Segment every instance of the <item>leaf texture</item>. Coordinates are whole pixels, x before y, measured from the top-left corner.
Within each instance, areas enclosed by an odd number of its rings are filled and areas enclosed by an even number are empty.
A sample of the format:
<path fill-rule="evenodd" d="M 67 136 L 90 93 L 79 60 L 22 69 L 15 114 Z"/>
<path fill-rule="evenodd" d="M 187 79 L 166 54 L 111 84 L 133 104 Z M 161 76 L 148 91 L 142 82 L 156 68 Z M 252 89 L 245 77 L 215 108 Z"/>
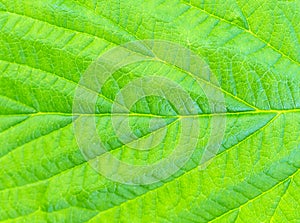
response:
<path fill-rule="evenodd" d="M 129 0 L 91 0 L 0 0 L 0 195 L 0 222 L 300 222 L 300 43 L 300 1 L 226 0 L 217 1 Z M 190 119 L 199 123 L 200 133 L 194 154 L 184 166 L 166 179 L 149 185 L 129 185 L 113 181 L 98 173 L 85 158 L 78 145 L 73 126 L 83 118 L 94 118 L 99 136 L 111 154 L 123 161 L 137 165 L 152 163 L 169 155 L 179 139 L 183 117 L 169 101 L 154 97 L 141 98 L 131 109 L 128 119 L 135 138 L 130 145 L 141 145 L 142 141 L 166 132 L 163 142 L 148 151 L 136 151 L 118 139 L 111 121 L 112 106 L 120 90 L 135 79 L 154 74 L 159 70 L 158 76 L 168 77 L 187 91 L 199 110 Z M 83 86 L 80 79 L 91 63 L 106 52 L 122 44 L 143 39 L 153 39 L 170 41 L 185 47 L 201 57 L 208 64 L 211 71 L 217 78 L 219 85 L 211 87 L 223 93 L 227 112 L 211 113 L 204 91 L 194 84 L 196 74 L 163 61 L 148 61 L 131 64 L 116 71 L 105 84 L 98 96 L 95 114 L 76 114 L 72 111 L 76 89 Z M 226 127 L 222 143 L 215 156 L 203 164 L 198 162 L 210 137 L 211 121 L 213 117 L 226 117 Z M 164 121 L 165 125 L 150 129 L 152 119 Z M 205 84 L 205 79 L 199 81 Z"/>

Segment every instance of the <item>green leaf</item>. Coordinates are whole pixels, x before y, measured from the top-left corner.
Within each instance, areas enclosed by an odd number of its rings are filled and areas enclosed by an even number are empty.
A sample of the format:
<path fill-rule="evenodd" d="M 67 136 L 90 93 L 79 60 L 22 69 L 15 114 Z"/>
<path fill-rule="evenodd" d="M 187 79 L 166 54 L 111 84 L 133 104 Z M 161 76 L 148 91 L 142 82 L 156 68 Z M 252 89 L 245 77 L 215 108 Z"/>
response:
<path fill-rule="evenodd" d="M 215 1 L 177 0 L 114 0 L 110 1 L 98 0 L 0 0 L 0 218 L 0 222 L 275 222 L 300 222 L 300 84 L 300 1 L 226 0 Z M 125 176 L 126 169 L 121 170 L 105 158 L 109 153 L 116 159 L 131 165 L 149 166 L 172 155 L 182 136 L 185 136 L 186 151 L 193 150 L 187 162 L 180 163 L 180 155 L 159 171 L 163 176 L 152 174 L 158 180 L 142 184 L 121 182 L 114 176 L 122 173 L 125 180 L 133 175 Z M 128 57 L 138 61 L 120 66 L 99 86 L 99 82 L 84 77 L 102 57 L 114 61 L 122 57 L 112 57 L 112 52 L 124 45 L 130 47 Z M 142 87 L 152 93 L 137 99 L 127 111 L 123 109 L 129 99 L 141 96 L 138 89 L 128 87 L 131 97 L 118 96 L 122 89 L 133 85 Z M 98 139 L 107 152 L 102 154 L 92 148 Z M 89 136 L 91 130 L 87 124 L 94 123 L 96 138 Z M 162 45 L 141 44 L 144 40 L 158 41 Z M 154 93 L 169 91 L 169 99 Z M 104 168 L 115 175 L 107 176 L 100 169 Z M 125 117 L 128 122 L 128 130 L 122 124 Z M 214 97 L 210 97 L 206 89 L 214 91 Z M 165 77 L 175 85 L 164 84 Z M 192 63 L 198 61 L 190 58 L 200 58 L 201 63 Z M 121 101 L 114 110 L 117 99 Z M 178 94 L 180 88 L 186 94 Z M 88 151 L 84 150 L 85 145 L 90 146 Z M 147 178 L 149 173 L 141 170 Z M 138 84 L 144 78 L 143 86 Z M 144 150 L 134 149 L 141 146 Z"/>

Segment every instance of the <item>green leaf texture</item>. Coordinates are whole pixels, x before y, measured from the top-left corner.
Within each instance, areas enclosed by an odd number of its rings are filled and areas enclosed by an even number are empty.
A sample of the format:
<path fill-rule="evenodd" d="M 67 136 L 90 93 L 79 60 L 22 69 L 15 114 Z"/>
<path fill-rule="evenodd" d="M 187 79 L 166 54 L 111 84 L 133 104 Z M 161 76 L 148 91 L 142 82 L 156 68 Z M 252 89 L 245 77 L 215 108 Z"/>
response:
<path fill-rule="evenodd" d="M 12 0 L 0 0 L 0 222 L 205 222 L 300 222 L 300 15 L 300 0 L 294 0 L 181 0 Z M 185 89 L 198 107 L 198 113 L 192 117 L 201 124 L 197 147 L 191 159 L 180 169 L 166 179 L 147 185 L 128 185 L 108 179 L 96 171 L 84 158 L 77 143 L 73 126 L 81 117 L 94 116 L 99 136 L 113 155 L 119 159 L 137 165 L 152 163 L 169 155 L 180 134 L 181 117 L 169 101 L 153 96 L 142 98 L 130 109 L 129 122 L 132 130 L 137 138 L 136 143 L 145 138 L 155 136 L 161 129 L 166 131 L 165 139 L 151 151 L 134 151 L 118 139 L 110 121 L 111 107 L 118 91 L 137 78 L 157 72 L 161 75 L 170 78 Z M 217 78 L 220 86 L 214 86 L 225 95 L 226 112 L 211 113 L 204 92 L 193 84 L 193 73 L 160 61 L 151 61 L 131 64 L 116 71 L 107 82 L 99 95 L 96 114 L 73 114 L 72 109 L 75 91 L 80 84 L 80 78 L 92 62 L 109 50 L 121 44 L 144 39 L 165 40 L 180 44 L 201 57 L 209 66 L 211 71 Z M 222 144 L 215 156 L 206 162 L 199 164 L 199 160 L 209 139 L 209 131 L 212 117 L 226 117 L 226 127 Z M 152 119 L 161 119 L 167 124 L 155 130 L 148 129 Z"/>

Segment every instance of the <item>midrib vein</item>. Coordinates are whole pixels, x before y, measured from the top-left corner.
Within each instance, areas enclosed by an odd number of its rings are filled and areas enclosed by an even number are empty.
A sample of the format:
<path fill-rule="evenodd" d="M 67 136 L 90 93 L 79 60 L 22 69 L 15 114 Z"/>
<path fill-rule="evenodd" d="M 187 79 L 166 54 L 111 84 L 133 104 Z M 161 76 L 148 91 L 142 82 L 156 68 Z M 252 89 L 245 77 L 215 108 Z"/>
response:
<path fill-rule="evenodd" d="M 252 115 L 274 113 L 279 114 L 292 113 L 296 113 L 300 112 L 300 108 L 295 108 L 297 109 L 273 110 L 266 110 L 244 111 L 234 112 L 206 113 L 197 114 L 183 115 L 179 114 L 175 115 L 160 115 L 149 113 L 136 113 L 132 112 L 128 113 L 98 113 L 94 114 L 90 113 L 75 113 L 53 112 L 39 112 L 35 113 L 5 114 L 0 114 L 0 120 L 2 118 L 1 117 L 16 116 L 28 116 L 32 117 L 37 116 L 45 116 L 49 115 L 66 116 L 79 117 L 77 116 L 92 117 L 99 117 L 120 116 L 141 117 L 165 118 L 194 118 L 201 117 L 222 116 L 230 116 L 241 115 L 254 114 Z"/>

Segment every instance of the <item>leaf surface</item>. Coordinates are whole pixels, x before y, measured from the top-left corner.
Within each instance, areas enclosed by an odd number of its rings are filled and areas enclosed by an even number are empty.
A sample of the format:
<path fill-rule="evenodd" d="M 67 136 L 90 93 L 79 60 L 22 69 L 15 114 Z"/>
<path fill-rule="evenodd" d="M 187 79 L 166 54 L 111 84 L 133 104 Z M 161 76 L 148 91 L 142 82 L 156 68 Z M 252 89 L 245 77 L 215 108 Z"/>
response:
<path fill-rule="evenodd" d="M 149 1 L 55 0 L 0 0 L 0 195 L 0 221 L 7 222 L 300 222 L 300 63 L 300 1 L 227 0 L 215 1 L 189 1 L 153 0 Z M 192 97 L 198 113 L 187 118 L 199 123 L 200 128 L 196 148 L 190 160 L 175 173 L 160 181 L 149 185 L 129 185 L 111 180 L 100 174 L 87 162 L 78 145 L 73 126 L 83 118 L 94 118 L 99 137 L 105 145 L 108 151 L 120 160 L 136 165 L 150 164 L 169 156 L 178 141 L 184 116 L 168 101 L 154 96 L 142 98 L 130 109 L 128 120 L 135 139 L 127 145 L 119 139 L 111 122 L 111 116 L 124 115 L 112 113 L 112 106 L 120 90 L 136 79 L 153 75 L 167 77 L 182 87 Z M 78 87 L 90 88 L 81 84 L 80 79 L 92 62 L 111 49 L 125 43 L 146 39 L 165 40 L 181 45 L 201 57 L 209 66 L 211 73 L 216 76 L 219 85 L 211 87 L 223 93 L 226 106 L 225 112 L 212 113 L 204 91 L 195 85 L 195 73 L 161 60 L 134 63 L 117 70 L 107 81 L 98 96 L 95 114 L 73 114 L 74 95 Z M 222 143 L 215 156 L 203 163 L 199 162 L 209 140 L 212 117 L 226 117 L 226 126 Z M 159 137 L 162 131 L 166 132 L 162 142 L 149 151 L 137 151 L 129 147 Z M 164 121 L 164 125 L 151 128 L 152 120 Z M 206 79 L 201 79 L 200 83 L 207 84 Z"/>

